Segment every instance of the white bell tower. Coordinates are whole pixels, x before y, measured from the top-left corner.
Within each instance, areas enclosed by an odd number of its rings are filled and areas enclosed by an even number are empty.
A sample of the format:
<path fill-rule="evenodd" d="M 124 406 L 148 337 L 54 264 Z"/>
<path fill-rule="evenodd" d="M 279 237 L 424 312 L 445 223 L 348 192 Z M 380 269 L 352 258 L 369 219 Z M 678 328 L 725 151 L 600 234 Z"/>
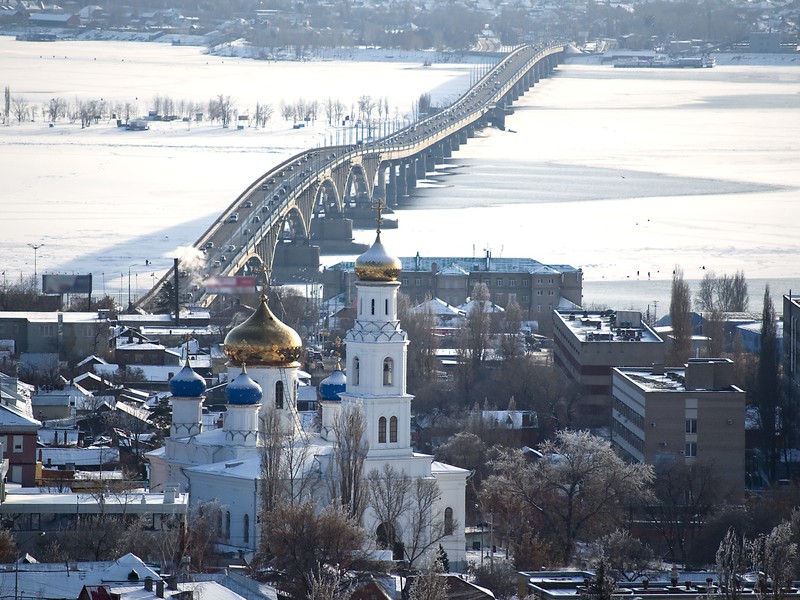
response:
<path fill-rule="evenodd" d="M 339 394 L 342 404 L 360 407 L 366 422 L 366 433 L 369 444 L 368 459 L 412 456 L 410 426 L 412 396 L 406 393 L 406 369 L 408 338 L 406 332 L 401 329 L 397 314 L 397 295 L 400 284 L 397 280 L 401 267 L 400 260 L 389 255 L 380 240 L 380 218 L 376 240 L 370 249 L 358 258 L 355 262 L 357 298 L 355 326 L 346 334 L 347 374 L 347 390 Z"/>

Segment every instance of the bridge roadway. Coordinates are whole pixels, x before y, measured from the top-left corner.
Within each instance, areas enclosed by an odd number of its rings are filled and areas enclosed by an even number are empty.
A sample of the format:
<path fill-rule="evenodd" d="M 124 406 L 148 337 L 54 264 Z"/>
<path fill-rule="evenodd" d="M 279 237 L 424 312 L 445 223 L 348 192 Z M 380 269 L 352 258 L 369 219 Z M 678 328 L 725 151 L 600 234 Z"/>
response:
<path fill-rule="evenodd" d="M 254 275 L 265 265 L 270 272 L 279 242 L 292 242 L 298 246 L 309 246 L 309 240 L 316 238 L 350 240 L 352 233 L 348 215 L 368 208 L 379 198 L 391 207 L 397 205 L 426 173 L 432 170 L 479 129 L 489 125 L 503 128 L 508 107 L 537 82 L 552 73 L 563 55 L 564 43 L 537 46 L 526 45 L 512 51 L 452 105 L 383 138 L 351 145 L 330 146 L 303 152 L 281 163 L 250 184 L 193 245 L 206 255 L 206 267 L 200 276 Z M 191 278 L 175 278 L 173 266 L 136 305 L 149 309 L 166 281 L 179 281 L 180 299 L 207 306 L 214 300 L 215 294 L 206 292 L 201 283 Z"/>

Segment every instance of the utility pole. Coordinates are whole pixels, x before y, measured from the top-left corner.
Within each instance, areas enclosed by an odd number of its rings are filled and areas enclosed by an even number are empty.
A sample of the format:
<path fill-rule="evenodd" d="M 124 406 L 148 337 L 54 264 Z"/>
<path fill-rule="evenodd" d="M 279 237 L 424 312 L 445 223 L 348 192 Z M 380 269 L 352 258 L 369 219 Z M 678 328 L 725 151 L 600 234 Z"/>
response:
<path fill-rule="evenodd" d="M 38 249 L 44 246 L 44 243 L 35 244 L 31 243 L 26 244 L 34 250 L 34 291 L 38 296 L 38 276 L 37 263 Z"/>

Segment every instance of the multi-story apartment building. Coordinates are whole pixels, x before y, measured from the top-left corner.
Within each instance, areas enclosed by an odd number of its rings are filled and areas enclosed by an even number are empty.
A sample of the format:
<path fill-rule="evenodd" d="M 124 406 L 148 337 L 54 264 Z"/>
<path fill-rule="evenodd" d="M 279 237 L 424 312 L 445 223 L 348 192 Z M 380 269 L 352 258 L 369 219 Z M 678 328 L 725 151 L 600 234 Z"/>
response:
<path fill-rule="evenodd" d="M 733 363 L 729 358 L 690 359 L 684 368 L 665 368 L 660 365 L 649 368 L 613 368 L 613 412 L 612 443 L 616 450 L 628 460 L 653 465 L 656 469 L 679 463 L 687 465 L 702 464 L 712 468 L 724 496 L 735 501 L 743 496 L 745 481 L 745 392 L 733 384 Z"/>
<path fill-rule="evenodd" d="M 609 427 L 611 423 L 612 368 L 622 366 L 650 366 L 655 363 L 663 364 L 665 349 L 664 341 L 642 321 L 641 313 L 637 311 L 568 311 L 558 310 L 553 313 L 554 362 L 574 381 L 580 385 L 582 394 L 577 417 L 579 426 L 598 427 Z"/>
<path fill-rule="evenodd" d="M 552 313 L 554 309 L 580 306 L 582 302 L 582 270 L 566 265 L 546 265 L 530 258 L 495 258 L 488 253 L 482 258 L 448 257 L 425 257 L 419 256 L 401 258 L 402 266 L 401 282 L 403 291 L 416 303 L 422 303 L 427 296 L 436 297 L 454 306 L 462 305 L 471 295 L 475 284 L 482 283 L 487 286 L 491 296 L 489 300 L 504 308 L 513 301 L 520 306 L 524 320 L 537 321 L 541 333 L 552 332 Z M 345 293 L 347 304 L 354 296 L 353 262 L 341 262 L 325 270 L 323 274 L 323 296 L 326 300 Z"/>

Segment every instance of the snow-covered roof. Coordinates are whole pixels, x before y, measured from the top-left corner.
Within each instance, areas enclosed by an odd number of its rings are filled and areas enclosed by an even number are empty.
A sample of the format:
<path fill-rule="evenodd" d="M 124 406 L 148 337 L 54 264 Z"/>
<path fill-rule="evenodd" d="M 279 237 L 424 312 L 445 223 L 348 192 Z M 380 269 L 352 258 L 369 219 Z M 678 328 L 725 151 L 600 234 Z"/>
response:
<path fill-rule="evenodd" d="M 440 316 L 465 316 L 466 314 L 464 310 L 460 310 L 457 308 L 438 298 L 433 298 L 420 304 L 413 308 L 413 312 L 420 313 L 429 310 L 433 315 Z"/>
<path fill-rule="evenodd" d="M 69 463 L 73 464 L 77 467 L 84 467 L 97 466 L 103 464 L 115 463 L 119 461 L 119 448 L 101 447 L 75 448 L 76 447 L 54 447 L 52 448 L 39 448 L 38 452 L 41 457 L 42 465 L 48 465 L 61 466 Z"/>
<path fill-rule="evenodd" d="M 41 426 L 40 422 L 25 414 L 16 407 L 4 403 L 0 405 L 0 424 L 5 430 L 16 428 L 33 429 L 37 429 Z"/>

